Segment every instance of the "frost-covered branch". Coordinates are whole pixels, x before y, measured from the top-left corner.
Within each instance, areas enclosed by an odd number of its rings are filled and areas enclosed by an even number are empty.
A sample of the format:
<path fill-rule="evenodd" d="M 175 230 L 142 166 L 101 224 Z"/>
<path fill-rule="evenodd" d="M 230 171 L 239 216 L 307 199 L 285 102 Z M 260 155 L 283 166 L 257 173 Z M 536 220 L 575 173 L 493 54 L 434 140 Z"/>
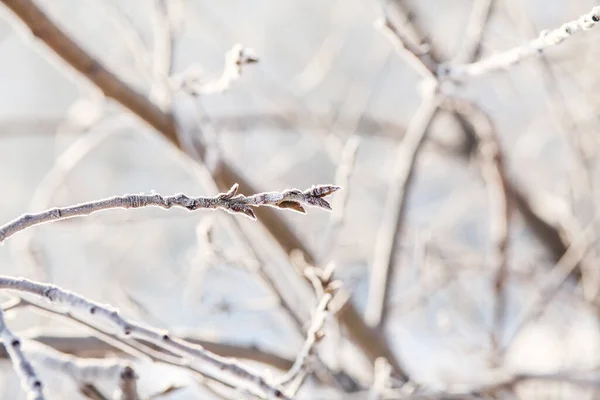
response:
<path fill-rule="evenodd" d="M 600 5 L 593 8 L 590 12 L 573 21 L 567 22 L 557 29 L 541 32 L 538 38 L 509 50 L 489 57 L 477 62 L 466 64 L 456 64 L 458 65 L 446 64 L 440 65 L 437 72 L 437 76 L 458 80 L 462 80 L 469 77 L 481 75 L 497 70 L 506 69 L 526 59 L 539 54 L 548 48 L 558 45 L 579 31 L 591 30 L 600 20 Z"/>
<path fill-rule="evenodd" d="M 247 196 L 237 194 L 238 187 L 236 183 L 227 193 L 223 193 L 213 197 L 191 197 L 181 194 L 170 196 L 162 196 L 158 194 L 144 195 L 130 195 L 118 196 L 62 208 L 55 208 L 35 214 L 26 214 L 0 227 L 0 243 L 16 233 L 32 226 L 48 222 L 89 215 L 98 211 L 119 208 L 139 208 L 153 206 L 169 209 L 173 207 L 181 207 L 192 211 L 200 209 L 222 209 L 234 214 L 239 213 L 246 215 L 252 219 L 257 219 L 251 207 L 269 206 L 285 209 L 290 209 L 302 213 L 306 213 L 303 205 L 316 207 L 331 210 L 330 204 L 323 198 L 340 189 L 339 187 L 330 185 L 318 185 L 304 191 L 296 189 L 289 189 L 282 192 L 268 192 Z"/>
<path fill-rule="evenodd" d="M 261 398 L 272 399 L 290 399 L 279 388 L 269 383 L 266 379 L 232 359 L 224 358 L 210 352 L 201 347 L 170 336 L 167 332 L 144 326 L 124 319 L 116 309 L 87 299 L 81 296 L 53 285 L 41 283 L 25 279 L 0 276 L 0 289 L 8 289 L 23 293 L 28 293 L 41 297 L 54 304 L 68 308 L 70 312 L 76 312 L 99 323 L 110 326 L 117 330 L 118 336 L 140 339 L 154 344 L 174 354 L 188 359 L 192 361 L 200 361 L 218 371 L 224 372 L 241 386 Z M 19 342 L 10 331 L 3 329 L 5 343 L 12 343 L 16 341 L 17 345 L 8 350 L 12 360 L 18 360 L 19 370 L 24 378 L 28 388 L 33 389 L 40 385 L 30 365 L 22 363 L 24 359 L 20 351 Z M 3 323 L 0 327 L 5 328 Z M 33 373 L 24 374 L 29 371 Z"/>
<path fill-rule="evenodd" d="M 222 93 L 229 89 L 232 84 L 240 78 L 244 66 L 247 65 L 257 63 L 259 60 L 252 49 L 243 47 L 241 44 L 236 44 L 226 53 L 223 71 L 220 77 L 216 79 L 207 81 L 203 80 L 203 73 L 197 66 L 191 66 L 181 74 L 173 78 L 173 84 L 176 88 L 180 88 L 193 95 L 202 95 Z"/>
<path fill-rule="evenodd" d="M 22 349 L 22 342 L 7 326 L 4 319 L 4 313 L 0 308 L 0 337 L 12 362 L 14 370 L 18 375 L 21 381 L 21 385 L 27 394 L 29 400 L 44 400 L 43 390 L 43 386 L 36 372 L 28 359 L 25 355 Z"/>
<path fill-rule="evenodd" d="M 60 372 L 70 377 L 81 384 L 87 384 L 102 380 L 112 381 L 119 384 L 120 394 L 120 399 L 134 400 L 138 399 L 136 382 L 137 376 L 135 372 L 128 362 L 124 360 L 115 358 L 82 358 L 62 353 L 42 344 L 32 341 L 26 341 L 25 346 L 29 358 L 37 365 L 41 365 L 54 371 Z"/>

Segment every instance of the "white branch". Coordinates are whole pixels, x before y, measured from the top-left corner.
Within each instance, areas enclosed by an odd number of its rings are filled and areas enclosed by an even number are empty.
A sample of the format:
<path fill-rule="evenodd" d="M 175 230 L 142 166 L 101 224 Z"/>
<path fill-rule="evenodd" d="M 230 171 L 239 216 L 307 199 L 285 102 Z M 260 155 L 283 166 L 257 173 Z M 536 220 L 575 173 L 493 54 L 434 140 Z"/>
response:
<path fill-rule="evenodd" d="M 186 359 L 201 361 L 219 371 L 225 372 L 235 379 L 239 384 L 261 398 L 290 400 L 280 389 L 267 382 L 263 377 L 243 366 L 234 360 L 221 357 L 206 350 L 201 346 L 192 344 L 176 338 L 172 338 L 168 333 L 152 328 L 143 326 L 125 319 L 112 307 L 91 301 L 81 296 L 53 285 L 45 284 L 25 279 L 0 276 L 0 289 L 8 289 L 39 296 L 54 304 L 67 307 L 70 312 L 77 312 L 100 323 L 105 324 L 117 329 L 117 335 L 145 340 Z M 25 362 L 19 347 L 19 341 L 2 325 L 2 334 L 11 358 L 19 368 L 23 380 L 31 390 L 41 386 L 34 373 L 29 363 Z M 39 390 L 41 396 L 41 387 Z"/>
<path fill-rule="evenodd" d="M 175 89 L 181 88 L 186 92 L 192 95 L 205 95 L 222 93 L 229 89 L 232 84 L 240 78 L 244 66 L 247 65 L 257 63 L 259 60 L 252 49 L 246 48 L 240 44 L 236 44 L 226 53 L 223 71 L 220 77 L 214 80 L 204 81 L 202 75 L 202 71 L 196 66 L 191 66 L 182 73 L 172 79 L 172 83 Z"/>
<path fill-rule="evenodd" d="M 183 194 L 164 197 L 158 194 L 148 195 L 130 195 L 118 196 L 62 208 L 55 208 L 35 214 L 26 214 L 0 227 L 0 243 L 16 233 L 32 226 L 48 222 L 89 215 L 98 211 L 117 208 L 137 208 L 153 206 L 169 209 L 173 207 L 181 207 L 192 211 L 200 209 L 222 209 L 234 214 L 241 213 L 253 219 L 257 219 L 251 207 L 268 206 L 294 210 L 305 214 L 304 205 L 331 210 L 329 203 L 323 199 L 341 188 L 330 185 L 319 185 L 303 191 L 295 189 L 289 189 L 282 192 L 269 192 L 256 194 L 251 196 L 237 195 L 238 186 L 236 183 L 228 192 L 212 197 L 189 197 Z"/>
<path fill-rule="evenodd" d="M 462 80 L 466 78 L 480 75 L 497 70 L 506 69 L 528 58 L 539 54 L 548 48 L 559 44 L 579 31 L 590 30 L 600 21 L 600 5 L 593 8 L 590 12 L 573 21 L 566 23 L 557 29 L 541 32 L 539 37 L 529 42 L 506 51 L 474 63 L 453 65 L 449 64 L 440 65 L 437 72 L 438 77 L 458 80 Z"/>
<path fill-rule="evenodd" d="M 316 309 L 310 326 L 308 330 L 307 337 L 293 365 L 284 376 L 278 379 L 278 384 L 285 385 L 291 382 L 295 377 L 301 373 L 314 347 L 321 337 L 320 331 L 321 331 L 325 323 L 326 318 L 328 314 L 328 307 L 333 297 L 332 293 L 325 293 L 320 300 Z"/>
<path fill-rule="evenodd" d="M 121 379 L 122 374 L 129 365 L 127 361 L 115 358 L 82 358 L 62 353 L 38 342 L 28 340 L 23 344 L 31 361 L 37 365 L 42 365 L 50 370 L 61 372 L 79 382 L 86 383 L 92 383 L 101 380 L 117 381 Z"/>
<path fill-rule="evenodd" d="M 4 312 L 0 308 L 0 337 L 12 362 L 14 370 L 18 375 L 21 381 L 21 385 L 27 394 L 29 400 L 44 400 L 42 383 L 30 362 L 26 357 L 22 349 L 22 344 L 20 339 L 12 333 L 5 323 L 4 316 Z"/>

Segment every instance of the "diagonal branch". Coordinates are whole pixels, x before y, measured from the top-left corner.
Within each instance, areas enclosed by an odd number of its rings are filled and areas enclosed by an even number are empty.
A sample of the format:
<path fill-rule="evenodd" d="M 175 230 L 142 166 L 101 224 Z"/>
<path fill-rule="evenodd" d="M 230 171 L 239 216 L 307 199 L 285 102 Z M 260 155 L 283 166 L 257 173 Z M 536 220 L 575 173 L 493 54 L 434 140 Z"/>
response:
<path fill-rule="evenodd" d="M 538 38 L 509 50 L 479 61 L 468 64 L 449 64 L 441 65 L 438 69 L 438 75 L 441 77 L 446 77 L 457 80 L 462 80 L 467 78 L 481 75 L 498 70 L 507 69 L 520 62 L 526 59 L 540 54 L 548 48 L 561 44 L 562 42 L 578 32 L 592 29 L 600 20 L 600 6 L 597 6 L 576 20 L 568 22 L 556 29 L 548 31 L 542 31 Z"/>
<path fill-rule="evenodd" d="M 422 104 L 410 124 L 406 135 L 397 150 L 395 156 L 396 162 L 390 175 L 390 184 L 384 207 L 384 218 L 377 234 L 375 249 L 371 270 L 367 304 L 365 312 L 365 319 L 371 327 L 380 327 L 385 316 L 387 300 L 392 279 L 392 272 L 394 268 L 396 244 L 402 231 L 402 226 L 405 218 L 406 198 L 411 184 L 418 155 L 430 125 L 438 109 L 439 101 L 434 93 L 430 98 L 424 99 Z"/>
<path fill-rule="evenodd" d="M 232 378 L 256 395 L 262 398 L 289 399 L 282 391 L 268 382 L 262 377 L 234 360 L 221 357 L 214 354 L 201 347 L 170 336 L 168 333 L 124 319 L 117 310 L 105 305 L 97 303 L 53 285 L 45 284 L 25 279 L 7 277 L 3 276 L 0 280 L 0 289 L 6 289 L 15 290 L 21 293 L 29 293 L 42 298 L 54 304 L 66 307 L 71 311 L 79 313 L 117 330 L 118 336 L 145 340 L 179 356 L 202 362 L 218 371 L 226 372 Z M 8 350 L 10 355 L 12 350 Z"/>

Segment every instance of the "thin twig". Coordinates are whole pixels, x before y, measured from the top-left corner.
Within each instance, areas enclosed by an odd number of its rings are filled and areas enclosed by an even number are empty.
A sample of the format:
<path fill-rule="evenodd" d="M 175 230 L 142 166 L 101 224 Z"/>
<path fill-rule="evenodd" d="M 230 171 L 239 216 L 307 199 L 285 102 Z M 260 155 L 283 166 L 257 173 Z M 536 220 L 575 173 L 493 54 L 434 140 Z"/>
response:
<path fill-rule="evenodd" d="M 219 78 L 206 82 L 202 80 L 202 74 L 196 66 L 191 66 L 182 73 L 172 78 L 172 84 L 177 88 L 181 88 L 188 93 L 195 95 L 205 95 L 222 93 L 229 89 L 232 84 L 240 78 L 244 66 L 257 63 L 259 60 L 252 49 L 243 47 L 241 44 L 236 44 L 226 53 L 223 71 Z"/>
<path fill-rule="evenodd" d="M 558 45 L 576 33 L 594 28 L 600 19 L 600 6 L 597 6 L 576 20 L 564 24 L 560 27 L 556 29 L 548 31 L 543 31 L 538 38 L 509 50 L 489 57 L 480 61 L 468 64 L 444 64 L 439 67 L 436 74 L 441 77 L 457 80 L 463 80 L 467 78 L 481 75 L 495 71 L 509 68 L 518 63 L 526 59 L 539 54 L 548 48 Z"/>
<path fill-rule="evenodd" d="M 315 345 L 321 337 L 321 333 L 320 332 L 323 327 L 328 314 L 327 311 L 329 305 L 333 297 L 333 293 L 325 293 L 320 300 L 315 310 L 313 318 L 307 333 L 307 337 L 292 366 L 287 373 L 277 380 L 277 383 L 281 385 L 287 385 L 297 377 L 305 366 L 310 355 Z"/>
<path fill-rule="evenodd" d="M 417 158 L 430 125 L 438 109 L 439 100 L 434 92 L 430 98 L 426 98 L 411 121 L 406 136 L 399 146 L 394 157 L 396 162 L 390 174 L 390 184 L 383 213 L 384 217 L 377 235 L 374 255 L 372 263 L 367 304 L 365 312 L 365 319 L 371 327 L 380 327 L 385 316 L 388 294 L 395 262 L 396 243 L 401 232 L 406 204 L 406 198 L 412 179 Z"/>
<path fill-rule="evenodd" d="M 475 0 L 473 4 L 472 10 L 465 30 L 465 34 L 463 39 L 464 43 L 454 60 L 455 63 L 459 63 L 470 62 L 478 58 L 480 52 L 483 39 L 485 33 L 485 29 L 491 16 L 495 0 Z"/>
<path fill-rule="evenodd" d="M 44 400 L 43 385 L 31 363 L 24 353 L 22 347 L 22 342 L 8 327 L 5 322 L 4 311 L 0 310 L 0 339 L 5 346 L 7 352 L 13 364 L 13 368 L 19 377 L 21 382 L 21 386 L 26 393 L 29 400 Z"/>
<path fill-rule="evenodd" d="M 321 240 L 320 253 L 323 259 L 332 253 L 336 243 L 339 232 L 343 225 L 346 212 L 349 195 L 349 189 L 350 179 L 354 166 L 357 152 L 360 140 L 357 136 L 351 136 L 346 142 L 342 151 L 340 162 L 336 171 L 335 182 L 336 186 L 346 188 L 335 199 L 333 203 L 333 210 L 329 222 Z"/>
<path fill-rule="evenodd" d="M 163 0 L 154 0 L 152 16 L 153 39 L 152 64 L 153 83 L 148 98 L 163 109 L 168 109 L 171 102 L 171 90 L 168 83 L 173 64 L 174 50 L 174 34 L 175 28 L 172 23 L 170 15 L 170 5 L 171 1 Z"/>
<path fill-rule="evenodd" d="M 238 380 L 241 385 L 260 397 L 280 399 L 289 399 L 282 391 L 268 383 L 264 378 L 233 360 L 224 358 L 210 352 L 199 346 L 172 337 L 167 333 L 126 320 L 120 315 L 118 311 L 108 306 L 97 303 L 71 292 L 67 291 L 56 286 L 23 279 L 7 277 L 0 277 L 0 288 L 13 290 L 23 293 L 30 293 L 45 299 L 56 305 L 65 306 L 74 312 L 78 312 L 97 321 L 117 329 L 117 335 L 124 337 L 130 337 L 148 341 L 162 348 L 182 357 L 188 357 L 193 360 L 200 360 L 220 371 L 224 371 Z"/>
<path fill-rule="evenodd" d="M 233 214 L 240 213 L 253 219 L 257 219 L 251 207 L 268 206 L 294 210 L 301 213 L 305 213 L 304 205 L 322 208 L 328 210 L 332 209 L 329 204 L 324 198 L 341 188 L 330 185 L 317 186 L 303 191 L 292 189 L 281 192 L 269 192 L 256 194 L 251 196 L 237 195 L 238 185 L 234 185 L 228 192 L 214 197 L 189 197 L 183 194 L 170 196 L 152 195 L 130 195 L 118 196 L 62 208 L 56 208 L 35 214 L 26 214 L 7 224 L 0 227 L 0 243 L 16 233 L 35 225 L 80 216 L 85 216 L 103 210 L 119 208 L 139 208 L 153 206 L 169 209 L 173 207 L 185 208 L 191 211 L 202 209 L 221 209 Z"/>
<path fill-rule="evenodd" d="M 495 352 L 500 348 L 504 326 L 506 302 L 506 296 L 505 289 L 509 271 L 507 263 L 508 241 L 510 226 L 510 187 L 504 165 L 504 157 L 491 120 L 482 110 L 471 103 L 454 97 L 446 105 L 449 109 L 462 115 L 472 126 L 472 130 L 477 136 L 477 145 L 481 166 L 481 170 L 488 192 L 491 224 L 490 229 L 490 238 L 492 250 L 490 260 L 490 268 L 495 274 L 494 282 L 495 302 L 493 316 L 492 341 Z"/>
<path fill-rule="evenodd" d="M 595 218 L 571 245 L 555 266 L 540 289 L 536 300 L 525 309 L 517 319 L 516 327 L 511 330 L 511 334 L 505 344 L 501 349 L 504 352 L 516 337 L 527 325 L 541 314 L 558 293 L 561 287 L 584 256 L 593 242 L 594 224 L 598 222 Z"/>
<path fill-rule="evenodd" d="M 437 80 L 436 75 L 436 70 L 437 66 L 430 57 L 428 53 L 422 51 L 422 49 L 411 44 L 411 43 L 397 27 L 387 18 L 383 18 L 375 22 L 375 27 L 382 31 L 392 43 L 397 51 L 397 53 L 405 59 L 409 65 L 425 79 L 430 79 Z"/>

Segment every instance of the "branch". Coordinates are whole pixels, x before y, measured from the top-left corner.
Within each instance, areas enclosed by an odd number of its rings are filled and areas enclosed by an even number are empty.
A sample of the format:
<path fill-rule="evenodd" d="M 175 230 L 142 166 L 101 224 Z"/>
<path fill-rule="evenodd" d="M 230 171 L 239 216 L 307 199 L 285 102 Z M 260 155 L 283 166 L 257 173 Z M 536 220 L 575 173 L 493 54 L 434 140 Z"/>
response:
<path fill-rule="evenodd" d="M 281 192 L 269 192 L 256 194 L 251 196 L 237 195 L 238 185 L 236 184 L 227 192 L 214 197 L 189 197 L 183 194 L 164 197 L 158 194 L 150 195 L 130 195 L 118 196 L 62 208 L 56 208 L 35 214 L 26 214 L 7 224 L 0 227 L 0 243 L 16 233 L 35 225 L 81 216 L 85 216 L 103 210 L 119 208 L 127 209 L 154 206 L 169 209 L 173 207 L 179 207 L 194 211 L 200 209 L 221 209 L 233 214 L 240 213 L 253 219 L 257 219 L 251 207 L 270 206 L 305 213 L 304 205 L 331 210 L 329 203 L 323 198 L 341 189 L 337 186 L 325 185 L 317 186 L 303 191 L 292 189 Z"/>
<path fill-rule="evenodd" d="M 494 0 L 475 0 L 466 28 L 463 46 L 455 58 L 455 62 L 470 62 L 473 60 L 477 59 L 481 50 L 481 46 L 485 31 L 494 7 Z"/>
<path fill-rule="evenodd" d="M 72 336 L 56 335 L 39 333 L 29 337 L 28 340 L 38 342 L 50 347 L 60 352 L 75 355 L 79 357 L 106 357 L 108 353 L 119 354 L 129 354 L 121 348 L 115 347 L 93 335 Z M 293 360 L 260 348 L 253 344 L 244 344 L 216 342 L 199 338 L 192 336 L 184 336 L 183 340 L 203 347 L 210 351 L 223 357 L 249 360 L 274 367 L 281 370 L 288 370 L 293 364 Z M 4 350 L 0 348 L 0 358 L 4 358 L 8 355 Z M 142 343 L 156 350 L 160 350 L 158 347 L 146 342 Z"/>
<path fill-rule="evenodd" d="M 164 113 L 141 94 L 131 88 L 114 74 L 108 70 L 97 60 L 92 57 L 53 23 L 32 0 L 0 0 L 10 9 L 28 26 L 34 36 L 40 39 L 73 68 L 83 75 L 96 85 L 106 96 L 114 99 L 139 116 L 161 133 L 174 144 L 178 143 L 175 123 L 169 115 Z"/>
<path fill-rule="evenodd" d="M 36 372 L 30 362 L 26 357 L 22 349 L 22 344 L 19 338 L 13 334 L 11 330 L 6 325 L 4 317 L 4 313 L 0 308 L 0 338 L 5 347 L 8 354 L 12 362 L 15 371 L 20 379 L 22 387 L 27 394 L 29 400 L 44 400 L 43 390 L 43 386 Z"/>
<path fill-rule="evenodd" d="M 505 287 L 508 276 L 507 254 L 509 242 L 508 238 L 510 227 L 510 201 L 511 195 L 510 186 L 504 164 L 504 157 L 492 122 L 484 111 L 469 102 L 454 98 L 446 106 L 451 110 L 460 115 L 471 124 L 471 131 L 475 133 L 481 166 L 481 173 L 485 182 L 488 193 L 490 209 L 489 215 L 491 220 L 490 233 L 492 252 L 490 266 L 495 275 L 494 282 L 495 305 L 493 314 L 492 345 L 496 352 L 500 349 L 505 317 L 506 299 Z"/>
<path fill-rule="evenodd" d="M 316 292 L 320 295 L 320 299 L 314 312 L 310 326 L 309 326 L 306 339 L 292 366 L 287 373 L 277 380 L 280 385 L 286 385 L 293 381 L 295 378 L 301 374 L 316 344 L 323 336 L 322 330 L 324 326 L 331 302 L 339 286 L 338 282 L 332 280 L 333 268 L 333 263 L 332 267 L 322 271 L 315 268 L 309 268 L 305 270 L 305 274 L 310 279 L 314 286 Z"/>
<path fill-rule="evenodd" d="M 562 42 L 578 32 L 592 29 L 600 20 L 600 5 L 593 8 L 590 12 L 573 21 L 571 21 L 554 30 L 541 32 L 539 37 L 529 42 L 509 50 L 474 63 L 466 64 L 444 64 L 439 67 L 437 71 L 438 76 L 458 80 L 463 80 L 467 78 L 481 75 L 498 70 L 506 69 L 528 58 L 538 55 L 548 48 L 561 44 Z"/>
<path fill-rule="evenodd" d="M 179 149 L 184 147 L 178 137 L 178 129 L 174 119 L 109 71 L 97 60 L 92 57 L 57 27 L 32 0 L 3 0 L 1 2 L 11 9 L 33 33 L 37 37 L 53 50 L 57 55 L 97 86 L 107 96 L 113 98 L 152 126 Z M 338 313 L 338 317 L 348 330 L 350 336 L 372 362 L 379 357 L 385 357 L 394 367 L 399 374 L 404 374 L 395 360 L 393 352 L 381 337 L 366 325 L 356 307 L 350 302 L 346 302 L 344 308 Z M 305 244 L 277 213 L 268 208 L 256 209 L 257 216 L 284 252 L 288 254 L 294 250 L 300 250 L 312 264 L 316 259 Z M 242 192 L 253 193 L 258 192 L 234 168 L 222 161 L 220 167 L 214 171 L 213 177 L 221 190 L 226 190 L 238 181 Z M 205 150 L 201 144 L 197 144 L 200 155 L 204 154 Z M 188 155 L 198 161 L 202 160 L 191 153 Z"/>
<path fill-rule="evenodd" d="M 367 305 L 365 312 L 365 319 L 370 326 L 379 328 L 385 316 L 387 299 L 392 277 L 392 270 L 394 269 L 396 244 L 402 229 L 406 204 L 406 198 L 412 179 L 417 158 L 430 125 L 438 109 L 439 101 L 434 93 L 429 99 L 425 99 L 411 122 L 406 135 L 396 151 L 395 156 L 396 163 L 390 175 L 390 184 L 384 207 L 383 219 L 377 235 L 369 285 Z"/>
<path fill-rule="evenodd" d="M 112 358 L 98 358 L 100 359 L 81 358 L 70 355 L 64 354 L 40 343 L 29 340 L 26 344 L 28 354 L 33 361 L 51 370 L 61 372 L 83 385 L 102 380 L 107 380 L 115 382 L 119 382 L 122 400 L 137 400 L 138 396 L 135 382 L 137 377 L 134 371 L 128 362 L 124 360 Z"/>
<path fill-rule="evenodd" d="M 55 286 L 36 282 L 30 280 L 0 276 L 0 289 L 8 289 L 17 291 L 21 293 L 30 293 L 45 299 L 56 305 L 65 306 L 71 311 L 80 313 L 94 320 L 117 329 L 117 334 L 122 337 L 145 340 L 179 356 L 193 360 L 202 361 L 219 371 L 224 371 L 233 377 L 254 394 L 262 398 L 289 399 L 281 390 L 271 385 L 262 377 L 233 360 L 218 356 L 206 350 L 202 347 L 172 337 L 167 333 L 131 322 L 123 318 L 118 311 L 108 306 L 97 303 L 78 295 Z M 39 386 L 38 380 L 27 386 L 32 388 L 36 387 L 35 382 Z M 14 339 L 8 343 L 16 341 Z"/>
<path fill-rule="evenodd" d="M 403 57 L 408 64 L 425 79 L 432 79 L 437 80 L 436 75 L 436 71 L 437 65 L 428 53 L 423 51 L 420 47 L 416 46 L 394 25 L 390 19 L 386 18 L 382 18 L 375 22 L 375 27 L 383 32 L 394 46 L 398 54 Z"/>

